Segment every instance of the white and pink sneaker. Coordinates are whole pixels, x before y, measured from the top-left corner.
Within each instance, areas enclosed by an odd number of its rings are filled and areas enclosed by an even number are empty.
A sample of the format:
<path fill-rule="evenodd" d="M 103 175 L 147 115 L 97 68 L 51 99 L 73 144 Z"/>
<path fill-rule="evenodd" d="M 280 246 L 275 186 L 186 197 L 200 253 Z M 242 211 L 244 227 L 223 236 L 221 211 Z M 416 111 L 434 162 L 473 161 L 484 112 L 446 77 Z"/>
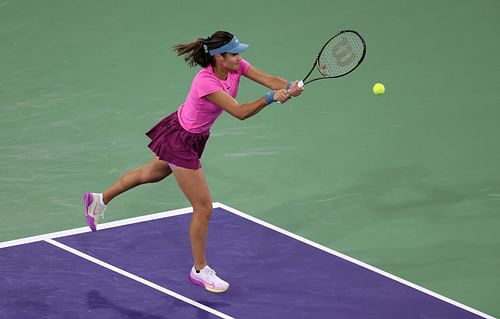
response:
<path fill-rule="evenodd" d="M 83 197 L 84 211 L 86 219 L 88 225 L 92 231 L 97 231 L 97 224 L 99 220 L 104 217 L 104 213 L 106 209 L 106 205 L 103 202 L 101 193 L 92 193 L 86 192 Z"/>
<path fill-rule="evenodd" d="M 221 293 L 226 291 L 229 287 L 229 283 L 223 280 L 216 275 L 216 272 L 207 265 L 202 269 L 198 273 L 193 266 L 189 275 L 189 280 L 192 284 L 200 286 L 211 292 L 217 293 Z"/>

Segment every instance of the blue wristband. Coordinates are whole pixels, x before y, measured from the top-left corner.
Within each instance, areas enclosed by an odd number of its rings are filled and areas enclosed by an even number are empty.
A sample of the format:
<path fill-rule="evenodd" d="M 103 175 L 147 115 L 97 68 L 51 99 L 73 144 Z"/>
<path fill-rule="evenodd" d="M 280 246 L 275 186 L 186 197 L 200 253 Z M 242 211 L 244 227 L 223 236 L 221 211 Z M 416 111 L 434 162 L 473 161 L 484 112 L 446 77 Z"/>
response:
<path fill-rule="evenodd" d="M 272 91 L 270 91 L 264 95 L 265 100 L 267 104 L 270 104 L 274 102 L 274 93 L 276 92 Z"/>
<path fill-rule="evenodd" d="M 292 84 L 292 83 L 293 82 L 289 81 L 288 80 L 286 89 L 289 90 L 291 88 Z"/>

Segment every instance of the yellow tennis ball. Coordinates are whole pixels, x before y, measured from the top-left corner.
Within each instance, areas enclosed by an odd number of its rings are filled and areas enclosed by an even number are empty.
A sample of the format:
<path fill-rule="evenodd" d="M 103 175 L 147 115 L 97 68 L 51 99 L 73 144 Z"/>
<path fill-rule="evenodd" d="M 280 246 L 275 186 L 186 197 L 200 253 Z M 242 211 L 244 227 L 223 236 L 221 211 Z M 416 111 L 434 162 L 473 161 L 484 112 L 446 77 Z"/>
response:
<path fill-rule="evenodd" d="M 375 85 L 374 83 L 373 89 L 373 93 L 377 95 L 379 95 L 384 94 L 385 90 L 385 86 L 381 83 L 376 83 Z"/>

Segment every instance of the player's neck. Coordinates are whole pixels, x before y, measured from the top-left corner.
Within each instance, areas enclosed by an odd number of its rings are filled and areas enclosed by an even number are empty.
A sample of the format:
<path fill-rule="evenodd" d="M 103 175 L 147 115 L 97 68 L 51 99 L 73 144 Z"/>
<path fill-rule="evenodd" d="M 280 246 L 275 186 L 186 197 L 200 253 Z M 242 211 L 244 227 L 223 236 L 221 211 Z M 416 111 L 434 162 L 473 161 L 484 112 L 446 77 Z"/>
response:
<path fill-rule="evenodd" d="M 217 66 L 212 66 L 213 73 L 217 76 L 217 78 L 221 79 L 222 80 L 226 80 L 228 75 L 228 70 L 225 68 L 219 65 L 215 65 Z"/>

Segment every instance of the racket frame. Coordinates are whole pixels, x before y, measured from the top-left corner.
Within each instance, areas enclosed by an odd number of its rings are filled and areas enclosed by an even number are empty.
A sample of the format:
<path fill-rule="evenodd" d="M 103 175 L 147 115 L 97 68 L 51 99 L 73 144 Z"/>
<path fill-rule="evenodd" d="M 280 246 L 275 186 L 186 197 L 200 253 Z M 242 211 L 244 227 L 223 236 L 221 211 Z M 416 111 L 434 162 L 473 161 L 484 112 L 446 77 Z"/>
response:
<path fill-rule="evenodd" d="M 302 81 L 304 85 L 319 80 L 333 78 L 338 78 L 346 75 L 350 73 L 356 69 L 360 65 L 364 59 L 366 54 L 366 43 L 364 39 L 357 31 L 351 30 L 343 30 L 331 37 L 323 46 L 317 56 L 313 64 L 311 70 L 307 74 Z M 319 59 L 325 48 L 333 39 L 342 34 L 347 32 L 354 33 L 361 39 L 363 46 L 363 51 L 362 55 L 357 64 L 357 65 L 347 72 L 340 75 L 330 76 L 324 76 L 312 79 L 306 81 L 313 71 L 317 66 L 319 74 L 323 74 L 320 69 L 319 64 Z"/>

